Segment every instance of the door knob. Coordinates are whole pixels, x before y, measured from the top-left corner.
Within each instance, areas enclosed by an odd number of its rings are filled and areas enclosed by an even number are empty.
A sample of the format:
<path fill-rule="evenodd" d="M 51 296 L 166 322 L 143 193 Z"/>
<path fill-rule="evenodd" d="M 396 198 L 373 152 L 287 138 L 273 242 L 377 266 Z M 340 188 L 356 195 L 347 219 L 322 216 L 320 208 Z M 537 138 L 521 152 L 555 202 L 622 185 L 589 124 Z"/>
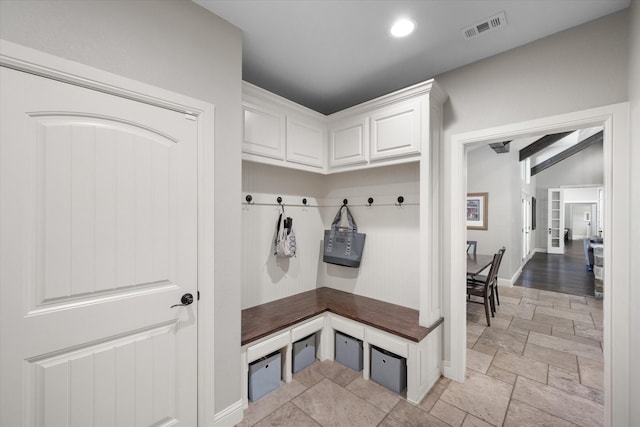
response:
<path fill-rule="evenodd" d="M 170 308 L 172 308 L 180 306 L 187 306 L 193 303 L 194 299 L 192 294 L 190 293 L 185 293 L 181 298 L 181 303 L 172 305 Z"/>

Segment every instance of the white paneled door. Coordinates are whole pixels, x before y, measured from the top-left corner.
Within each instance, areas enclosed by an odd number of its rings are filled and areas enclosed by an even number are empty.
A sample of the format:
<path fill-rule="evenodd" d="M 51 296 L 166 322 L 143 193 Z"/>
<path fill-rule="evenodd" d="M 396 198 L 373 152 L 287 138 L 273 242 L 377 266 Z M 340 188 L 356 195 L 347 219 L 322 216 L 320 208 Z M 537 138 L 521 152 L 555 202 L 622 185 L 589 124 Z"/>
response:
<path fill-rule="evenodd" d="M 197 299 L 197 125 L 194 117 L 128 99 L 1 67 L 0 74 L 1 99 L 0 170 L 0 264 L 1 426 L 128 426 L 197 425 L 197 303 L 169 308 L 188 293 Z"/>

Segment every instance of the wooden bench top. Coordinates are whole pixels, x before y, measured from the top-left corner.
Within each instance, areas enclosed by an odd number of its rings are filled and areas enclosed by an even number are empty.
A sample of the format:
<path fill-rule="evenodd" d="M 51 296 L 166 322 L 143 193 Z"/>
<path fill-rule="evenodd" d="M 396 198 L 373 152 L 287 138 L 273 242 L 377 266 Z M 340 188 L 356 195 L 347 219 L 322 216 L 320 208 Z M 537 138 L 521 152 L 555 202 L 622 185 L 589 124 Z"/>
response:
<path fill-rule="evenodd" d="M 419 325 L 419 311 L 413 309 L 354 294 L 325 287 L 323 287 L 242 310 L 242 332 L 241 345 L 247 344 L 327 311 L 382 330 L 414 342 L 419 342 L 444 321 L 442 317 L 428 328 Z"/>

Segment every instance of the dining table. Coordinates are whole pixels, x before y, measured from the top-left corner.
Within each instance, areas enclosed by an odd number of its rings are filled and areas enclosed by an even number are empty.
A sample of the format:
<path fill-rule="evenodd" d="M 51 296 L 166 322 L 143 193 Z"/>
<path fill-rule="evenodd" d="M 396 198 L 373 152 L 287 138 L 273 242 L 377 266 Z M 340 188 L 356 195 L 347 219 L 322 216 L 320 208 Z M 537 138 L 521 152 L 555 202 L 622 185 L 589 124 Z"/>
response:
<path fill-rule="evenodd" d="M 467 275 L 477 275 L 487 268 L 493 261 L 493 255 L 479 254 L 467 254 Z"/>

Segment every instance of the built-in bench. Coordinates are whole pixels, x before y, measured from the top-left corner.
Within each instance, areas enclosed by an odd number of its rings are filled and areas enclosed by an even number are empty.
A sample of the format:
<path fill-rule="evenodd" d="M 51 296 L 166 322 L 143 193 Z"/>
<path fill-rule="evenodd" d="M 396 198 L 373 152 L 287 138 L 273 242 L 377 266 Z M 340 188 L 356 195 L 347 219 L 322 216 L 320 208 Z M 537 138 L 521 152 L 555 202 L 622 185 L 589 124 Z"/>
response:
<path fill-rule="evenodd" d="M 291 351 L 292 343 L 313 333 L 319 333 L 317 355 L 320 360 L 334 360 L 334 331 L 340 331 L 363 341 L 364 350 L 363 377 L 369 380 L 369 366 L 370 344 L 394 353 L 407 359 L 407 399 L 414 403 L 419 403 L 439 377 L 442 345 L 441 329 L 442 317 L 429 327 L 419 326 L 419 312 L 413 309 L 329 288 L 323 287 L 243 310 L 242 315 L 241 361 L 243 368 L 243 402 L 247 407 L 248 364 L 277 350 L 281 350 L 283 363 L 282 376 L 286 383 L 291 381 Z"/>

